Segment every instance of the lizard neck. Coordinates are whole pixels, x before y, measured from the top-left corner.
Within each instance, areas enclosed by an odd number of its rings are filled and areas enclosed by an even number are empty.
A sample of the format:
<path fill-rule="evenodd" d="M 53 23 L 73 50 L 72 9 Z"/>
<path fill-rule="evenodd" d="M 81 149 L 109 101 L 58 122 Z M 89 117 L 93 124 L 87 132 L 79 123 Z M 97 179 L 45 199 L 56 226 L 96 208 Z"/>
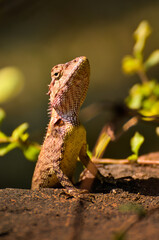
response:
<path fill-rule="evenodd" d="M 77 111 L 72 111 L 65 113 L 63 113 L 59 112 L 59 113 L 56 111 L 57 116 L 62 119 L 65 123 L 72 124 L 74 126 L 79 125 L 79 113 L 75 112 Z"/>
<path fill-rule="evenodd" d="M 71 127 L 79 126 L 80 124 L 78 117 L 77 119 L 77 114 L 73 115 L 74 114 L 68 115 L 64 115 L 58 114 L 56 110 L 54 109 L 52 109 L 52 111 L 50 121 L 48 125 L 46 136 L 46 138 L 52 134 L 52 132 L 53 128 L 58 126 L 60 127 L 65 125 L 66 128 Z"/>
<path fill-rule="evenodd" d="M 79 114 L 79 113 L 72 111 L 66 114 L 56 111 L 53 107 L 51 114 L 51 117 L 49 125 L 53 126 L 59 121 L 57 120 L 61 120 L 66 124 L 67 124 L 71 125 L 76 126 L 80 125 L 79 116 L 78 118 Z"/>

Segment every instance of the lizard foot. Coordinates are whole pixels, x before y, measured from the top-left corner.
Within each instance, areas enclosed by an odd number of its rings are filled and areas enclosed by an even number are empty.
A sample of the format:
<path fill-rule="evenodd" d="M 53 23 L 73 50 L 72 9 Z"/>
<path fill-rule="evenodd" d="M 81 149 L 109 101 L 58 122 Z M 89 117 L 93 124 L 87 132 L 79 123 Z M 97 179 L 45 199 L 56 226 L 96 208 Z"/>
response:
<path fill-rule="evenodd" d="M 95 198 L 94 195 L 90 194 L 89 194 L 88 190 L 84 189 L 68 189 L 70 190 L 64 189 L 62 193 L 59 195 L 64 195 L 68 198 L 76 198 L 81 200 L 90 201 L 88 202 L 93 202 L 94 198 Z"/>
<path fill-rule="evenodd" d="M 104 183 L 116 185 L 117 183 L 116 179 L 110 174 L 106 177 L 103 176 L 102 179 L 102 181 L 100 182 Z"/>

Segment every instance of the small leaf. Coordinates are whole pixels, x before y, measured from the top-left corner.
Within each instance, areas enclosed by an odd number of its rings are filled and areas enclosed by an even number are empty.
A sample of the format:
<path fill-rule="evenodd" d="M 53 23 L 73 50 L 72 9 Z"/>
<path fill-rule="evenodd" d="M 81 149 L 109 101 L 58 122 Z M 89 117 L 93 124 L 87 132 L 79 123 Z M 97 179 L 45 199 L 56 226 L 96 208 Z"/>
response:
<path fill-rule="evenodd" d="M 130 155 L 127 159 L 131 162 L 129 163 L 135 163 L 137 161 L 138 157 L 138 155 L 134 154 Z"/>
<path fill-rule="evenodd" d="M 0 69 L 0 103 L 4 102 L 16 96 L 22 90 L 24 83 L 24 79 L 23 75 L 20 70 L 14 67 L 5 67 L 7 68 Z"/>
<path fill-rule="evenodd" d="M 147 121 L 154 121 L 155 119 L 155 117 L 152 117 L 155 115 L 151 112 L 153 111 L 147 110 L 142 109 L 142 110 L 139 111 L 139 112 L 142 116 L 142 120 Z"/>
<path fill-rule="evenodd" d="M 28 123 L 24 123 L 22 124 L 15 129 L 12 133 L 12 136 L 11 136 L 15 141 L 19 139 L 28 128 L 29 127 Z"/>
<path fill-rule="evenodd" d="M 113 238 L 111 239 L 116 240 L 126 240 L 127 239 L 126 236 L 126 231 L 122 230 L 121 230 L 117 232 L 116 232 L 113 234 Z"/>
<path fill-rule="evenodd" d="M 136 94 L 135 97 L 128 96 L 126 99 L 126 103 L 129 108 L 134 109 L 139 109 L 141 107 L 142 99 L 142 98 L 141 94 Z"/>
<path fill-rule="evenodd" d="M 141 218 L 145 216 L 146 214 L 146 212 L 142 205 L 131 203 L 126 203 L 128 204 L 124 204 L 120 206 L 119 211 L 124 212 L 131 212 L 135 213 Z"/>
<path fill-rule="evenodd" d="M 22 148 L 22 150 L 24 154 L 24 155 L 28 160 L 32 161 L 36 161 L 38 157 L 40 150 L 40 146 L 37 144 L 30 144 L 29 146 Z"/>
<path fill-rule="evenodd" d="M 159 127 L 156 127 L 156 133 L 159 137 Z"/>
<path fill-rule="evenodd" d="M 17 147 L 18 147 L 18 143 L 13 142 L 13 143 L 6 144 L 0 145 L 0 156 L 3 156 L 9 152 Z"/>
<path fill-rule="evenodd" d="M 92 153 L 88 148 L 87 146 L 87 154 L 91 160 L 92 157 Z"/>
<path fill-rule="evenodd" d="M 152 80 L 151 81 L 145 82 L 141 84 L 136 84 L 131 88 L 129 92 L 129 96 L 126 99 L 126 103 L 129 108 L 133 109 L 137 109 L 146 110 L 149 106 L 149 109 L 152 108 L 153 105 L 156 101 L 156 97 L 158 97 L 159 86 L 157 82 L 156 84 L 156 81 Z"/>
<path fill-rule="evenodd" d="M 132 152 L 136 154 L 138 157 L 138 152 L 141 146 L 144 141 L 144 138 L 140 133 L 136 132 L 134 136 L 131 138 L 130 143 Z"/>
<path fill-rule="evenodd" d="M 154 80 L 150 80 L 152 81 L 145 82 L 142 84 L 140 84 L 140 91 L 143 96 L 143 97 L 147 97 L 151 94 L 152 94 L 154 90 L 156 87 L 156 82 Z"/>
<path fill-rule="evenodd" d="M 0 125 L 2 123 L 6 115 L 4 110 L 1 108 L 0 109 Z"/>
<path fill-rule="evenodd" d="M 28 137 L 29 139 L 29 134 L 27 133 L 25 133 L 20 136 L 22 137 L 20 137 L 23 142 L 27 141 Z"/>
<path fill-rule="evenodd" d="M 104 126 L 99 136 L 93 151 L 93 157 L 97 158 L 101 158 L 103 156 L 104 152 L 106 149 L 111 140 L 110 134 L 112 134 L 112 129 L 111 131 L 110 127 L 105 126 L 105 128 Z"/>
<path fill-rule="evenodd" d="M 133 109 L 137 109 L 141 108 L 142 101 L 141 86 L 140 84 L 135 84 L 130 90 L 129 95 L 126 99 L 126 103 L 129 108 Z"/>
<path fill-rule="evenodd" d="M 159 115 L 159 101 L 155 100 L 157 99 L 151 99 L 151 98 L 147 100 L 147 104 L 146 107 L 143 103 L 143 107 L 145 107 L 139 111 L 142 115 L 146 117 L 145 119 L 143 116 L 143 120 L 147 121 L 151 121 L 155 120 L 155 117 L 151 117 L 154 116 Z M 149 106 L 148 104 L 149 101 Z"/>
<path fill-rule="evenodd" d="M 153 115 L 159 115 L 159 101 L 155 100 L 157 101 L 154 101 L 154 103 L 151 108 L 151 111 Z"/>
<path fill-rule="evenodd" d="M 151 33 L 151 28 L 148 22 L 146 21 L 142 21 L 139 25 L 134 33 L 134 37 L 136 41 L 135 45 L 134 46 L 133 52 L 135 57 L 139 58 L 140 60 L 142 57 L 142 52 L 144 48 L 145 44 L 145 42 L 148 37 Z"/>
<path fill-rule="evenodd" d="M 149 69 L 149 68 L 154 66 L 159 63 L 159 49 L 157 50 L 156 50 L 153 52 L 152 53 L 149 57 L 144 64 L 144 66 L 146 70 Z"/>
<path fill-rule="evenodd" d="M 0 143 L 7 142 L 9 139 L 4 133 L 0 131 Z"/>
<path fill-rule="evenodd" d="M 155 82 L 155 87 L 153 89 L 153 94 L 158 97 L 159 97 L 159 85 L 156 80 L 152 80 Z"/>
<path fill-rule="evenodd" d="M 132 57 L 131 56 L 127 56 L 123 58 L 122 63 L 122 69 L 124 73 L 128 74 L 132 74 L 137 72 L 142 68 L 142 64 L 140 60 Z"/>

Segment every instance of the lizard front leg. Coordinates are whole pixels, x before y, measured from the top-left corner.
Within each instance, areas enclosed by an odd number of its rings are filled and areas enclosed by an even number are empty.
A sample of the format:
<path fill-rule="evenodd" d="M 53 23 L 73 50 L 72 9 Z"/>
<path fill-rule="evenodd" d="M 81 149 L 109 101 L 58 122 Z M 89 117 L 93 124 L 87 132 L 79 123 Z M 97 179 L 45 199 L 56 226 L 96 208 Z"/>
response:
<path fill-rule="evenodd" d="M 92 162 L 87 153 L 87 146 L 88 145 L 84 144 L 81 149 L 79 155 L 79 157 L 84 166 L 98 179 L 99 179 L 101 183 L 107 182 L 106 183 L 116 184 L 116 183 L 115 179 L 111 176 L 112 177 L 104 177 L 99 171 L 93 162 Z"/>
<path fill-rule="evenodd" d="M 53 162 L 53 169 L 56 176 L 61 185 L 64 187 L 64 192 L 66 188 L 66 193 L 71 196 L 75 196 L 76 197 L 82 195 L 80 194 L 88 193 L 88 191 L 84 189 L 77 189 L 72 183 L 67 176 L 62 170 L 60 166 L 60 161 L 58 162 Z"/>

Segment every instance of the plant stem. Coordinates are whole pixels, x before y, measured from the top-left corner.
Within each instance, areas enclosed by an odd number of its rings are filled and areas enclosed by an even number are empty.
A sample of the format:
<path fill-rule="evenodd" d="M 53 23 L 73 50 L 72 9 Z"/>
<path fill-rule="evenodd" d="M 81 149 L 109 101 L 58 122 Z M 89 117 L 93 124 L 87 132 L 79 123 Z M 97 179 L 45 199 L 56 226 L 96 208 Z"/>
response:
<path fill-rule="evenodd" d="M 159 152 L 151 152 L 153 153 L 146 154 L 139 157 L 138 158 L 136 162 L 136 163 L 141 164 L 153 164 L 151 165 L 155 164 L 159 165 Z M 108 159 L 110 158 L 104 159 L 100 159 L 92 158 L 92 161 L 96 164 L 131 164 L 131 160 L 130 162 L 128 159 Z"/>
<path fill-rule="evenodd" d="M 149 81 L 149 80 L 146 74 L 143 70 L 140 70 L 137 72 L 140 78 L 142 83 L 145 83 Z"/>

